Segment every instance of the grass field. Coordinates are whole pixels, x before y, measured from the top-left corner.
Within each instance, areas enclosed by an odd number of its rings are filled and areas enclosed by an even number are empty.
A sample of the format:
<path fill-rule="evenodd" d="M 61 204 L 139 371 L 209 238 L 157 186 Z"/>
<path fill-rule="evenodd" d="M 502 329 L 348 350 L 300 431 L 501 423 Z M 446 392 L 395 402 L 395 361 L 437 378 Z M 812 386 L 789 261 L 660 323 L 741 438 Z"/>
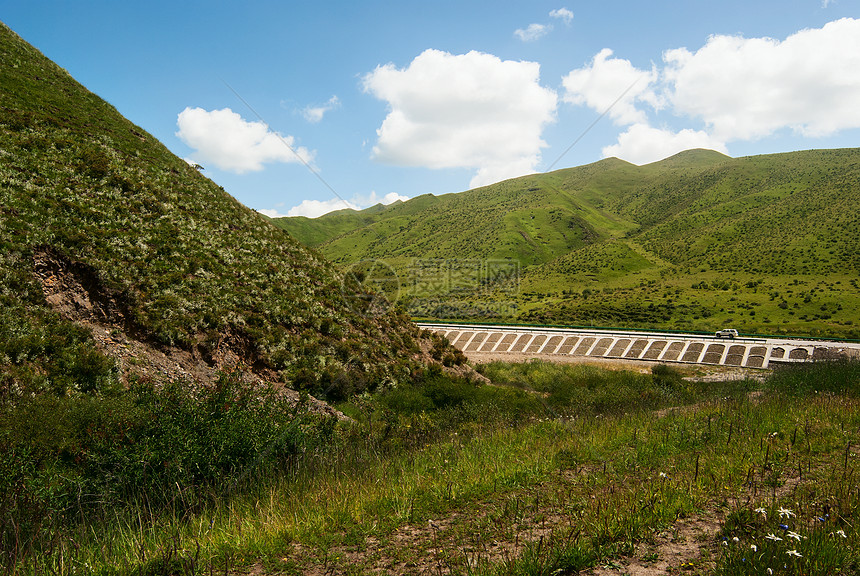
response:
<path fill-rule="evenodd" d="M 856 336 L 860 228 L 856 208 L 860 150 L 817 151 L 740 160 L 697 150 L 642 168 L 611 159 L 574 169 L 513 180 L 462 194 L 420 197 L 398 205 L 301 224 L 302 233 L 346 270 L 346 274 L 231 197 L 0 24 L 0 95 L 0 557 L 0 570 L 21 575 L 404 574 L 619 574 L 634 568 L 680 574 L 860 574 L 860 499 L 857 457 L 860 444 L 860 367 L 848 361 L 801 365 L 754 380 L 703 383 L 664 365 L 644 374 L 541 362 L 481 365 L 487 384 L 466 379 L 463 356 L 366 291 L 380 286 L 411 311 L 435 312 L 428 298 L 486 319 L 506 308 L 516 320 L 712 330 L 727 325 L 750 331 Z M 212 371 L 211 382 L 165 377 L 167 352 Z M 323 396 L 349 417 L 341 420 L 312 411 L 307 393 Z"/>
<path fill-rule="evenodd" d="M 603 574 L 622 574 L 633 566 L 656 573 L 715 574 L 860 574 L 860 493 L 857 480 L 860 439 L 860 367 L 855 363 L 816 364 L 773 373 L 764 383 L 747 380 L 704 384 L 682 379 L 682 374 L 664 366 L 648 374 L 603 371 L 593 367 L 534 362 L 517 365 L 493 363 L 481 369 L 497 385 L 480 387 L 432 374 L 421 385 L 343 404 L 355 423 L 328 427 L 307 420 L 292 429 L 298 448 L 281 459 L 260 446 L 260 457 L 224 474 L 229 490 L 204 478 L 163 491 L 162 498 L 134 489 L 107 505 L 108 492 L 88 501 L 72 498 L 47 531 L 31 527 L 29 544 L 4 523 L 4 563 L 16 573 L 181 574 L 238 573 L 277 574 L 572 574 L 592 568 Z M 28 485 L 46 490 L 59 481 L 34 473 Z M 4 430 L 15 420 L 5 411 Z M 173 465 L 180 465 L 185 456 L 181 448 Z"/>

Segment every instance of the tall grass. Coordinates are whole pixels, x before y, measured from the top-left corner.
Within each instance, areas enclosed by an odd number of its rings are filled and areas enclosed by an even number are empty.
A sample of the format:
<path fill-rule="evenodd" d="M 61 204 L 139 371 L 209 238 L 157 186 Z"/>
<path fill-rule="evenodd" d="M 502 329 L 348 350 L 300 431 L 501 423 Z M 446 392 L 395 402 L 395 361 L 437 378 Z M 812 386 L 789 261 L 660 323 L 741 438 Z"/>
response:
<path fill-rule="evenodd" d="M 820 394 L 843 395 L 855 396 L 860 395 L 860 362 L 847 359 L 835 359 L 824 362 L 806 363 L 775 370 L 767 383 L 770 390 L 784 394 L 799 396 Z"/>
<path fill-rule="evenodd" d="M 193 498 L 194 490 L 180 483 L 160 504 L 142 489 L 107 504 L 73 501 L 66 516 L 30 548 L 5 565 L 18 573 L 197 574 L 245 569 L 256 563 L 267 573 L 301 573 L 313 569 L 331 573 L 438 571 L 451 574 L 566 574 L 602 563 L 622 562 L 680 518 L 707 517 L 721 522 L 722 533 L 702 545 L 707 554 L 690 558 L 686 569 L 727 574 L 748 573 L 752 544 L 761 552 L 757 566 L 794 574 L 851 573 L 858 561 L 860 498 L 857 488 L 856 448 L 860 443 L 860 408 L 855 397 L 832 394 L 793 395 L 780 393 L 775 374 L 764 395 L 751 401 L 746 394 L 752 383 L 723 384 L 717 392 L 679 380 L 674 386 L 687 386 L 682 399 L 666 391 L 668 374 L 625 376 L 642 385 L 640 393 L 618 405 L 606 402 L 604 388 L 618 385 L 619 374 L 596 371 L 582 381 L 570 376 L 576 371 L 537 364 L 509 366 L 493 365 L 497 374 L 519 375 L 520 389 L 497 385 L 480 387 L 431 374 L 412 388 L 359 399 L 345 407 L 355 421 L 334 426 L 305 419 L 296 431 L 308 436 L 289 457 L 269 459 L 265 449 L 243 466 L 225 469 L 221 477 L 232 489 L 213 481 L 206 498 Z M 566 373 L 569 385 L 592 391 L 592 397 L 572 395 L 577 400 L 551 403 L 553 386 Z M 654 412 L 654 399 L 645 391 L 659 391 L 667 406 L 689 404 L 688 408 Z M 778 520 L 780 507 L 794 512 L 790 520 Z M 792 560 L 776 567 L 774 559 Z M 765 538 L 772 532 L 783 541 Z M 795 548 L 803 557 L 788 556 Z"/>

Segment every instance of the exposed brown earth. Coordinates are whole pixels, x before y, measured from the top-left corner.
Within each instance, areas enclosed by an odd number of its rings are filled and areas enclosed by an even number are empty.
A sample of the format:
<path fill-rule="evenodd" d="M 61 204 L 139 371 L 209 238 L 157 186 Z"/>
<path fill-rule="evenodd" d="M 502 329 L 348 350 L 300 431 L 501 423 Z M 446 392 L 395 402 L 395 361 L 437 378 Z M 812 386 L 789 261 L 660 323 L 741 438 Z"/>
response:
<path fill-rule="evenodd" d="M 41 250 L 34 255 L 34 273 L 40 282 L 48 304 L 65 318 L 89 329 L 100 351 L 116 361 L 122 383 L 127 383 L 133 379 L 181 380 L 200 385 L 210 385 L 217 381 L 221 373 L 236 371 L 248 383 L 277 383 L 279 379 L 276 373 L 263 365 L 253 353 L 246 339 L 232 332 L 223 334 L 212 351 L 206 354 L 200 346 L 190 350 L 157 345 L 134 322 L 122 297 L 103 286 L 94 270 L 85 264 L 70 261 L 50 250 Z M 310 410 L 344 419 L 343 414 L 316 398 L 308 397 Z M 282 386 L 281 392 L 297 403 L 301 397 L 298 392 Z"/>
<path fill-rule="evenodd" d="M 47 303 L 65 318 L 87 328 L 91 333 L 100 351 L 116 361 L 121 381 L 126 384 L 134 379 L 181 380 L 198 385 L 210 385 L 216 382 L 222 373 L 237 373 L 248 384 L 268 383 L 279 387 L 280 392 L 296 403 L 302 395 L 283 384 L 281 377 L 261 360 L 246 336 L 230 330 L 223 332 L 215 343 L 199 344 L 190 348 L 158 344 L 135 322 L 123 295 L 109 289 L 99 280 L 97 271 L 84 263 L 72 261 L 47 247 L 34 254 L 34 274 L 40 283 Z M 486 379 L 466 363 L 442 368 L 448 374 L 487 383 Z M 309 395 L 308 405 L 312 411 L 342 419 L 347 417 L 326 403 Z M 413 359 L 424 364 L 440 364 L 431 357 L 431 341 L 427 338 L 418 338 L 420 352 Z"/>

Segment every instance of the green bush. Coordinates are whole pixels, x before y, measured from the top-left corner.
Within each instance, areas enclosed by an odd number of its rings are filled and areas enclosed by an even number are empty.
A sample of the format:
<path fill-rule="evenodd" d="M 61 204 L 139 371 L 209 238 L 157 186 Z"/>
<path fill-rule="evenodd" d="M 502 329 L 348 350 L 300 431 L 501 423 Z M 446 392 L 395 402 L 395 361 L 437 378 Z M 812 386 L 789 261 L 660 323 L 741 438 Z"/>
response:
<path fill-rule="evenodd" d="M 438 367 L 430 369 L 415 377 L 412 385 L 398 387 L 378 394 L 375 399 L 383 411 L 389 411 L 399 415 L 411 416 L 422 414 L 440 422 L 446 428 L 458 423 L 479 421 L 483 418 L 491 418 L 497 421 L 515 421 L 530 417 L 538 417 L 546 414 L 546 408 L 537 396 L 527 391 L 509 387 L 480 385 L 470 380 L 445 374 Z"/>
<path fill-rule="evenodd" d="M 766 381 L 767 388 L 775 392 L 801 396 L 813 393 L 824 393 L 854 396 L 860 394 L 860 360 L 843 358 L 835 360 L 792 364 L 781 366 L 774 370 Z"/>
<path fill-rule="evenodd" d="M 655 385 L 667 394 L 677 394 L 683 390 L 683 378 L 680 372 L 666 364 L 658 364 L 652 367 L 652 378 Z"/>
<path fill-rule="evenodd" d="M 534 397 L 541 399 L 547 409 L 555 413 L 575 415 L 617 414 L 639 410 L 653 410 L 678 402 L 689 402 L 722 396 L 732 393 L 729 388 L 741 390 L 748 388 L 734 383 L 730 388 L 720 383 L 698 384 L 685 380 L 677 369 L 667 365 L 655 365 L 651 374 L 641 374 L 629 371 L 610 371 L 593 366 L 578 364 L 560 364 L 534 360 L 523 364 L 495 362 L 479 366 L 479 371 L 493 381 L 530 391 Z"/>
<path fill-rule="evenodd" d="M 334 419 L 309 413 L 301 403 L 296 405 L 274 389 L 247 385 L 236 375 L 223 375 L 212 388 L 195 388 L 182 381 L 159 386 L 140 381 L 129 388 L 101 396 L 84 395 L 70 396 L 39 395 L 0 406 L 0 545 L 5 550 L 37 542 L 43 536 L 95 513 L 136 502 L 145 502 L 150 510 L 163 507 L 194 508 L 251 486 L 270 473 L 292 470 L 297 460 L 331 443 L 335 428 Z"/>

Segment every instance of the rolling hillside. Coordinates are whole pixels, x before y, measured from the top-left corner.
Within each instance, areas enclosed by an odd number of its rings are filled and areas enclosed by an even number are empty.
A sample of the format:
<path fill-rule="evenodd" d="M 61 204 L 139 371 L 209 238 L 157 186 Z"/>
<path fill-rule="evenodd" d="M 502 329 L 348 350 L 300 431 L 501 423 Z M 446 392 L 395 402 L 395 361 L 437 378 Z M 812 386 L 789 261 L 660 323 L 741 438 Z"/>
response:
<path fill-rule="evenodd" d="M 0 23 L 0 389 L 2 395 L 46 390 L 61 394 L 96 391 L 130 379 L 159 380 L 164 378 L 213 381 L 218 370 L 241 369 L 256 378 L 337 398 L 367 388 L 404 381 L 424 359 L 419 349 L 429 347 L 406 317 L 391 314 L 350 277 L 344 277 L 324 259 L 240 203 L 76 81 Z"/>
<path fill-rule="evenodd" d="M 860 149 L 806 151 L 733 159 L 713 151 L 691 150 L 653 164 L 637 166 L 612 158 L 589 165 L 519 178 L 457 194 L 422 197 L 367 213 L 344 211 L 318 219 L 311 239 L 289 217 L 277 223 L 317 247 L 325 255 L 344 266 L 368 259 L 385 259 L 413 294 L 402 299 L 416 317 L 492 318 L 522 321 L 711 331 L 730 323 L 747 332 L 860 336 L 853 322 L 860 317 L 860 296 L 856 283 L 860 260 Z M 453 261 L 509 262 L 520 270 L 519 282 L 512 286 L 509 273 L 494 291 L 492 275 L 474 274 L 470 292 L 454 282 L 436 292 L 435 299 L 415 298 L 415 265 L 433 259 Z"/>
<path fill-rule="evenodd" d="M 277 219 L 276 223 L 294 234 L 299 240 L 319 247 L 325 255 L 337 263 L 347 263 L 369 258 L 455 258 L 468 257 L 510 259 L 528 265 L 543 263 L 610 233 L 629 230 L 635 225 L 569 193 L 558 186 L 555 179 L 540 175 L 510 180 L 464 193 L 439 196 L 426 195 L 380 209 L 373 208 L 371 213 L 345 210 L 320 217 L 313 233 L 300 227 L 304 222 L 290 218 Z M 587 186 L 615 167 L 616 161 L 603 161 L 576 175 L 581 186 Z M 318 242 L 325 234 L 330 238 L 324 242 Z"/>

